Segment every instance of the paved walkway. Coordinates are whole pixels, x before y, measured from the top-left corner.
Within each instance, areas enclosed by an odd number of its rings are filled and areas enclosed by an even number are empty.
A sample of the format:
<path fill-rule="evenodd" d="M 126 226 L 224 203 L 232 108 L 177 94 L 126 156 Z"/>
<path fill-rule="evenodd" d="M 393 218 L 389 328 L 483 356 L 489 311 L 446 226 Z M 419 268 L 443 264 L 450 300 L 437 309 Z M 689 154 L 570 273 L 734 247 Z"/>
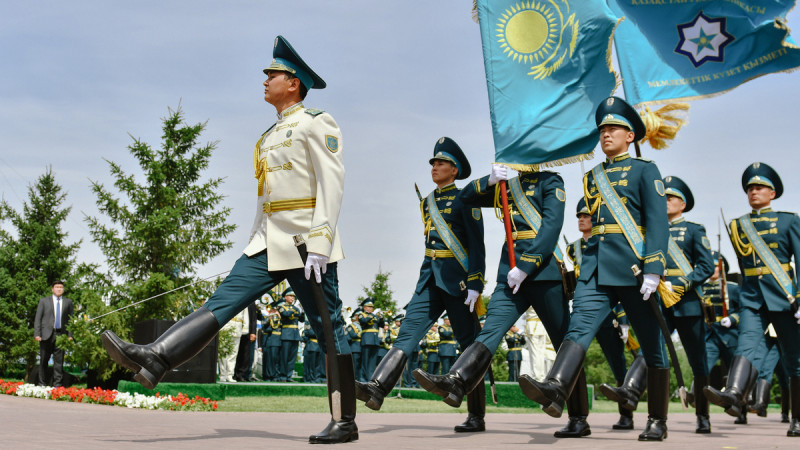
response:
<path fill-rule="evenodd" d="M 9 449 L 58 448 L 92 449 L 97 448 L 206 448 L 229 449 L 309 447 L 307 436 L 322 429 L 330 417 L 326 414 L 314 414 L 151 411 L 0 395 L 0 420 L 3 432 L 0 447 Z M 779 423 L 779 415 L 773 413 L 767 418 L 752 417 L 748 426 L 733 426 L 733 418 L 723 414 L 712 415 L 712 435 L 694 434 L 694 414 L 671 414 L 669 421 L 669 438 L 661 443 L 637 442 L 637 436 L 646 421 L 645 413 L 635 413 L 636 431 L 612 431 L 609 426 L 618 419 L 616 413 L 591 414 L 592 437 L 580 439 L 555 439 L 551 434 L 566 422 L 566 418 L 554 419 L 544 414 L 490 414 L 487 418 L 488 432 L 473 434 L 455 434 L 451 427 L 464 418 L 457 414 L 372 414 L 358 415 L 360 438 L 356 443 L 336 447 L 345 449 L 365 448 L 385 450 L 399 448 L 454 449 L 493 448 L 513 446 L 557 444 L 558 448 L 621 449 L 677 448 L 710 450 L 725 449 L 800 448 L 800 438 L 788 438 L 785 434 L 789 424 Z"/>

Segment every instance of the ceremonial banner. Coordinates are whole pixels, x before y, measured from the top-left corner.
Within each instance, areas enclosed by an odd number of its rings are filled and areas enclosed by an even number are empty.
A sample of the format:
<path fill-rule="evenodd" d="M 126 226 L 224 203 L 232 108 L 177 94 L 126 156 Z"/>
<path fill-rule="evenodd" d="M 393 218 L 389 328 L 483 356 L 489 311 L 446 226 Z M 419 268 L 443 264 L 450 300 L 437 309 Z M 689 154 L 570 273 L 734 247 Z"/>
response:
<path fill-rule="evenodd" d="M 795 0 L 671 0 L 608 0 L 609 5 L 617 15 L 626 17 L 615 32 L 615 46 L 622 76 L 626 100 L 631 104 L 654 103 L 677 99 L 696 99 L 724 92 L 756 77 L 775 72 L 791 70 L 800 66 L 800 50 L 789 35 L 785 20 L 786 13 L 795 5 Z"/>
<path fill-rule="evenodd" d="M 495 148 L 495 161 L 525 171 L 588 159 L 599 138 L 594 117 L 595 106 L 613 93 L 617 80 L 611 66 L 610 47 L 612 34 L 617 20 L 602 0 L 478 0 L 477 3 Z"/>

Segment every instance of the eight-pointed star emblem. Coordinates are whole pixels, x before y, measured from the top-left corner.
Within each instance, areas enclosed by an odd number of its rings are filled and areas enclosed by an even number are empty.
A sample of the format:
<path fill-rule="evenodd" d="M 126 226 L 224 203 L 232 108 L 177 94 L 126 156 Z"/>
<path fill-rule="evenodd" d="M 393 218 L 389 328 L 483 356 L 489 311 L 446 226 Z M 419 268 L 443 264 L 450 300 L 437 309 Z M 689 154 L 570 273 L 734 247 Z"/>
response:
<path fill-rule="evenodd" d="M 677 26 L 680 39 L 675 51 L 688 57 L 694 66 L 698 67 L 708 61 L 722 62 L 724 58 L 724 48 L 736 38 L 726 31 L 726 18 L 708 18 L 701 10 L 691 23 L 681 24 Z"/>

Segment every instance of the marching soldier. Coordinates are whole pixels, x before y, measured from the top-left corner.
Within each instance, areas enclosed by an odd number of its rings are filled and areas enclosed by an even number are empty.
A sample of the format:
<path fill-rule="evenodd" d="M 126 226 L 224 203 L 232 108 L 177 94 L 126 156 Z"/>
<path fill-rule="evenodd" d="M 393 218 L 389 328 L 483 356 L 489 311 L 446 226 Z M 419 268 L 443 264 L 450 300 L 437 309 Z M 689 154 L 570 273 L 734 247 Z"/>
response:
<path fill-rule="evenodd" d="M 471 170 L 468 160 L 456 142 L 446 136 L 436 142 L 430 161 L 432 181 L 437 185 L 436 189 L 420 202 L 420 209 L 425 229 L 425 254 L 413 298 L 405 308 L 406 314 L 394 345 L 377 368 L 368 383 L 356 383 L 357 396 L 371 409 L 380 409 L 383 400 L 397 382 L 407 361 L 410 372 L 417 368 L 420 341 L 445 310 L 448 314 L 457 340 L 463 349 L 472 343 L 479 330 L 471 312 L 484 287 L 485 256 L 481 210 L 468 207 L 461 201 L 455 181 L 469 177 Z M 481 432 L 485 430 L 485 388 L 482 383 L 473 395 L 467 396 L 468 416 L 465 422 L 455 427 L 455 432 Z M 406 385 L 411 386 L 416 382 L 407 379 Z"/>
<path fill-rule="evenodd" d="M 757 162 L 750 165 L 743 173 L 742 186 L 746 193 L 752 212 L 732 221 L 730 225 L 731 240 L 742 268 L 744 277 L 740 297 L 741 302 L 738 346 L 728 374 L 727 386 L 721 391 L 706 386 L 705 392 L 711 402 L 724 408 L 729 415 L 737 417 L 749 392 L 748 380 L 757 370 L 752 366 L 759 354 L 763 355 L 766 348 L 763 337 L 764 331 L 769 323 L 773 324 L 784 353 L 784 361 L 790 377 L 790 388 L 792 420 L 786 436 L 800 437 L 800 325 L 800 313 L 797 309 L 797 278 L 790 261 L 800 262 L 800 218 L 794 213 L 772 211 L 771 201 L 780 197 L 783 192 L 782 182 L 776 171 L 766 164 Z"/>
<path fill-rule="evenodd" d="M 440 361 L 442 373 L 447 373 L 455 360 L 457 355 L 457 342 L 455 339 L 455 335 L 448 316 L 446 313 L 443 317 L 443 325 L 439 326 L 438 331 L 439 337 L 438 350 L 438 354 Z"/>
<path fill-rule="evenodd" d="M 667 243 L 669 236 L 664 184 L 657 166 L 651 161 L 631 157 L 627 150 L 630 144 L 644 137 L 646 129 L 638 113 L 622 99 L 610 96 L 596 110 L 596 120 L 600 133 L 600 145 L 607 158 L 584 176 L 584 195 L 592 220 L 592 236 L 581 260 L 581 271 L 575 293 L 569 329 L 546 380 L 540 383 L 524 375 L 519 382 L 528 397 L 542 405 L 548 414 L 558 417 L 580 373 L 586 350 L 601 324 L 611 311 L 612 303 L 621 302 L 640 342 L 647 363 L 648 421 L 638 440 L 664 440 L 667 434 L 666 424 L 669 398 L 669 366 L 657 314 L 646 301 L 658 291 L 664 292 L 666 287 L 659 289 L 660 279 L 666 267 Z M 633 273 L 634 268 L 644 273 L 641 284 Z"/>
<path fill-rule="evenodd" d="M 446 375 L 433 375 L 417 369 L 413 374 L 423 388 L 442 397 L 444 402 L 458 408 L 464 395 L 481 386 L 493 355 L 503 339 L 505 333 L 530 306 L 537 312 L 554 344 L 558 346 L 567 330 L 569 322 L 568 304 L 564 299 L 562 276 L 559 264 L 563 259 L 556 246 L 563 221 L 565 195 L 563 181 L 559 174 L 547 171 L 520 173 L 518 177 L 510 178 L 507 167 L 493 163 L 491 174 L 471 182 L 462 190 L 460 197 L 466 204 L 478 207 L 494 207 L 500 181 L 507 181 L 507 192 L 512 220 L 516 267 L 510 268 L 507 244 L 503 244 L 497 279 L 497 286 L 491 297 L 485 324 L 474 343 L 465 349 Z M 584 376 L 581 391 L 588 409 Z"/>
<path fill-rule="evenodd" d="M 424 349 L 426 356 L 427 370 L 433 373 L 438 373 L 440 366 L 440 361 L 438 352 L 438 348 L 440 339 L 438 332 L 438 325 L 434 323 L 431 328 L 426 334 L 422 342 L 422 348 Z"/>
<path fill-rule="evenodd" d="M 384 319 L 373 314 L 374 308 L 374 304 L 372 299 L 368 297 L 361 304 L 362 312 L 359 316 L 359 323 L 362 332 L 361 339 L 361 374 L 358 380 L 365 380 L 367 376 L 372 373 L 377 365 L 378 352 L 381 344 L 379 334 L 379 330 L 384 326 Z"/>
<path fill-rule="evenodd" d="M 334 119 L 323 111 L 305 108 L 303 100 L 310 89 L 326 87 L 326 83 L 305 63 L 281 35 L 275 39 L 272 62 L 265 70 L 264 99 L 276 108 L 279 120 L 259 138 L 254 154 L 254 164 L 258 187 L 257 213 L 251 233 L 251 240 L 227 277 L 204 305 L 172 327 L 151 344 L 140 346 L 124 342 L 108 330 L 102 336 L 105 348 L 117 363 L 135 372 L 135 379 L 152 390 L 166 372 L 190 359 L 206 346 L 217 334 L 221 326 L 252 302 L 286 279 L 305 304 L 312 326 L 319 336 L 323 336 L 321 314 L 329 314 L 334 327 L 336 355 L 327 355 L 330 364 L 339 368 L 341 386 L 334 386 L 341 393 L 341 403 L 331 404 L 332 419 L 322 432 L 309 437 L 310 443 L 337 443 L 358 440 L 352 364 L 341 318 L 341 301 L 338 296 L 337 261 L 343 258 L 337 225 L 344 185 L 343 147 L 341 133 Z M 312 272 L 325 294 L 328 311 L 319 311 L 314 305 L 310 279 Z M 304 238 L 308 254 L 307 263 L 303 262 L 293 239 L 298 235 Z M 335 391 L 329 385 L 329 395 Z"/>
<path fill-rule="evenodd" d="M 629 338 L 628 334 L 629 324 L 623 308 L 618 303 L 600 326 L 595 337 L 603 352 L 619 387 L 623 384 L 627 372 L 625 354 L 625 345 Z M 578 228 L 583 235 L 580 239 L 568 245 L 566 252 L 573 264 L 576 278 L 580 276 L 580 269 L 582 256 L 592 235 L 592 223 L 590 214 L 584 198 L 580 198 L 576 210 L 576 216 L 578 220 Z M 588 408 L 583 408 L 577 403 L 571 407 L 567 405 L 570 416 L 570 424 L 558 433 L 565 434 L 572 432 L 580 434 L 581 430 L 589 427 L 585 420 L 588 413 Z M 618 408 L 620 415 L 618 422 L 612 425 L 612 429 L 628 430 L 633 428 L 633 411 L 625 408 L 621 402 Z M 604 383 L 599 388 L 606 396 L 610 398 L 603 387 L 613 388 Z"/>
<path fill-rule="evenodd" d="M 668 284 L 674 292 L 681 296 L 681 300 L 673 306 L 663 311 L 671 330 L 676 328 L 687 355 L 694 377 L 695 391 L 699 393 L 700 389 L 708 385 L 708 374 L 705 344 L 706 325 L 702 305 L 702 284 L 714 273 L 714 262 L 711 255 L 711 247 L 703 225 L 685 220 L 683 213 L 690 212 L 694 205 L 693 194 L 684 181 L 675 176 L 667 176 L 664 180 L 667 202 L 667 213 L 669 221 L 670 239 L 668 250 L 666 277 Z M 704 395 L 696 395 L 696 433 L 711 433 L 709 418 L 708 402 Z"/>
<path fill-rule="evenodd" d="M 294 291 L 289 287 L 281 294 L 285 302 L 277 308 L 281 321 L 281 344 L 279 362 L 280 360 L 280 373 L 277 381 L 290 382 L 294 381 L 292 377 L 301 337 L 299 329 L 299 322 L 304 320 L 303 314 L 298 307 L 294 305 L 295 297 Z"/>
<path fill-rule="evenodd" d="M 506 334 L 505 339 L 508 349 L 507 353 L 508 373 L 508 381 L 517 381 L 520 374 L 520 367 L 522 356 L 522 347 L 525 342 L 525 338 L 518 332 L 518 328 L 516 326 L 512 326 L 510 330 Z"/>

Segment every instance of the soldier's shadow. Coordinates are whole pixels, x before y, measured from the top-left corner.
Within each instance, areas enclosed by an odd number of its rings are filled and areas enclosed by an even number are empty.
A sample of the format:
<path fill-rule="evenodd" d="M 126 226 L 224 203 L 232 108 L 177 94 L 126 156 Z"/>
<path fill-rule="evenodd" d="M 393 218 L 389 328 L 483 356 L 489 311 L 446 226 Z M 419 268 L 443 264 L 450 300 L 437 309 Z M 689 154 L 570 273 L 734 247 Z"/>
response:
<path fill-rule="evenodd" d="M 201 441 L 212 439 L 219 439 L 246 438 L 294 441 L 304 443 L 308 443 L 308 436 L 301 436 L 248 429 L 216 429 L 210 433 L 199 435 L 186 435 L 167 437 L 145 438 L 132 438 L 106 439 L 106 441 L 113 442 L 129 443 L 134 444 L 180 442 Z"/>

